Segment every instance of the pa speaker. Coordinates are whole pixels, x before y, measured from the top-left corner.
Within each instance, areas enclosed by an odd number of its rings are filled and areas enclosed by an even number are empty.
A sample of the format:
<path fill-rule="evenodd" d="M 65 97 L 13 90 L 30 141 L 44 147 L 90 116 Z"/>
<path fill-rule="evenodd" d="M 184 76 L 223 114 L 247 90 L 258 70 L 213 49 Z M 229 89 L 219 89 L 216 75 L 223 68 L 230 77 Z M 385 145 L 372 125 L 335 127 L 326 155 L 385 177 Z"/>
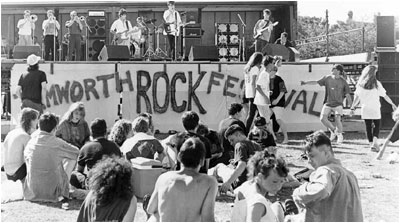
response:
<path fill-rule="evenodd" d="M 98 57 L 100 52 L 104 46 L 105 44 L 105 39 L 89 39 L 88 42 L 88 60 L 93 61 L 98 61 Z"/>
<path fill-rule="evenodd" d="M 13 51 L 13 58 L 16 59 L 26 59 L 29 55 L 34 54 L 37 56 L 41 56 L 41 51 L 40 46 L 21 46 L 15 45 Z"/>
<path fill-rule="evenodd" d="M 187 58 L 188 58 L 190 51 L 192 46 L 199 45 L 201 45 L 201 38 L 183 38 L 184 50 L 184 57 Z"/>
<path fill-rule="evenodd" d="M 88 17 L 87 22 L 88 27 L 90 28 L 89 30 L 89 34 L 88 34 L 90 38 L 94 37 L 99 38 L 106 38 L 106 21 L 105 17 Z"/>
<path fill-rule="evenodd" d="M 210 46 L 192 46 L 189 55 L 189 61 L 219 61 L 218 54 L 218 50 L 217 46 L 212 45 Z"/>
<path fill-rule="evenodd" d="M 128 46 L 116 45 L 107 45 L 105 46 L 104 46 L 100 53 L 98 57 L 99 61 L 122 61 L 129 60 L 130 58 L 130 54 Z"/>
<path fill-rule="evenodd" d="M 377 16 L 377 46 L 378 48 L 385 47 L 391 47 L 389 48 L 395 47 L 395 20 L 394 16 Z"/>

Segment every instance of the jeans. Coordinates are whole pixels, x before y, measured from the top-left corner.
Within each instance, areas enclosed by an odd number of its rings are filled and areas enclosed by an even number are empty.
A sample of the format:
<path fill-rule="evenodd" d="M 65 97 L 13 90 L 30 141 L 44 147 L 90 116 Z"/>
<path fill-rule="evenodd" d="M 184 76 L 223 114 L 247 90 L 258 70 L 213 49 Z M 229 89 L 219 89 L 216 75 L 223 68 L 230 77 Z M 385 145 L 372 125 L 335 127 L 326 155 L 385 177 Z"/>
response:
<path fill-rule="evenodd" d="M 374 119 L 376 120 L 369 119 L 365 119 L 366 133 L 368 140 L 370 143 L 373 142 L 373 137 L 379 137 L 380 125 L 380 119 Z"/>

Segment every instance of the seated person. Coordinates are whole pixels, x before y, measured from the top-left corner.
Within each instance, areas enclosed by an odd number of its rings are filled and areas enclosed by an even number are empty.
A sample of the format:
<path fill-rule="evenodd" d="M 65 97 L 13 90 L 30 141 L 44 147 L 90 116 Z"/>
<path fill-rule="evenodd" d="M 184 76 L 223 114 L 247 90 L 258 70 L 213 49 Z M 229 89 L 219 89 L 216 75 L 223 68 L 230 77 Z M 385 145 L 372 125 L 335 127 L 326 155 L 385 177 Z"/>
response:
<path fill-rule="evenodd" d="M 132 123 L 133 132 L 133 136 L 125 141 L 121 147 L 122 152 L 126 158 L 129 162 L 132 158 L 141 157 L 150 159 L 154 159 L 156 152 L 162 156 L 164 149 L 160 142 L 153 136 L 149 134 L 149 123 L 147 118 L 140 116 L 139 115 Z M 164 158 L 163 157 L 159 157 L 160 161 Z"/>
<path fill-rule="evenodd" d="M 89 178 L 88 182 L 90 190 L 81 206 L 77 220 L 79 222 L 88 222 L 101 221 L 105 222 L 122 221 L 126 221 L 133 222 L 135 216 L 137 205 L 137 200 L 134 195 L 132 183 L 131 179 L 132 175 L 132 171 L 131 164 L 124 159 L 115 157 L 109 157 L 99 160 L 89 173 Z"/>
<path fill-rule="evenodd" d="M 218 178 L 222 178 L 223 183 L 220 189 L 221 192 L 225 193 L 239 186 L 247 180 L 247 171 L 246 166 L 249 159 L 256 151 L 260 151 L 261 149 L 259 145 L 247 139 L 244 132 L 245 130 L 238 125 L 235 124 L 228 128 L 225 133 L 225 136 L 229 141 L 234 148 L 234 159 L 229 166 L 224 165 L 226 164 L 221 163 L 212 169 L 210 169 L 209 174 L 211 174 Z"/>
<path fill-rule="evenodd" d="M 274 138 L 272 134 L 268 132 L 267 128 L 267 124 L 265 118 L 260 116 L 261 117 L 257 117 L 254 121 L 254 126 L 252 130 L 250 132 L 248 136 L 248 139 L 259 144 L 262 149 L 268 148 L 266 149 L 268 149 L 270 153 L 275 154 L 275 148 L 276 144 Z"/>
<path fill-rule="evenodd" d="M 290 213 L 298 213 L 297 207 L 292 200 L 286 200 L 284 205 L 278 201 L 273 203 L 266 198 L 264 194 L 271 193 L 276 194 L 281 188 L 287 177 L 289 170 L 282 159 L 269 154 L 267 150 L 257 152 L 248 160 L 249 176 L 249 180 L 244 183 L 235 190 L 236 197 L 234 207 L 232 210 L 232 217 L 231 221 L 272 222 L 280 222 L 284 221 L 284 214 L 288 215 Z"/>
<path fill-rule="evenodd" d="M 131 121 L 125 119 L 121 119 L 117 121 L 116 121 L 113 126 L 111 130 L 108 139 L 109 137 L 109 140 L 114 142 L 120 147 L 124 143 L 126 139 L 132 137 L 133 135 L 132 129 L 132 125 Z"/>
<path fill-rule="evenodd" d="M 210 141 L 211 149 L 211 155 L 210 164 L 209 168 L 215 167 L 214 166 L 218 163 L 214 162 L 217 161 L 215 160 L 222 156 L 223 148 L 222 148 L 218 134 L 215 130 L 210 129 L 205 125 L 200 123 L 196 131 L 197 134 L 206 138 Z"/>
<path fill-rule="evenodd" d="M 35 131 L 38 121 L 39 116 L 39 112 L 31 108 L 23 108 L 20 115 L 19 120 L 19 125 L 15 129 L 10 131 L 5 138 L 2 148 L 4 153 L 2 154 L 4 159 L 4 169 L 8 180 L 12 180 L 14 181 L 21 180 L 23 183 L 26 176 L 26 166 L 24 158 L 24 151 L 27 144 L 31 137 L 30 135 Z"/>
<path fill-rule="evenodd" d="M 118 146 L 113 142 L 106 139 L 107 130 L 106 121 L 103 119 L 96 118 L 96 119 L 92 121 L 90 125 L 93 141 L 86 143 L 80 150 L 77 163 L 78 163 L 76 170 L 72 174 L 70 182 L 73 187 L 80 189 L 88 189 L 87 180 L 87 176 L 85 172 L 85 167 L 89 171 L 95 164 L 105 156 L 121 156 L 121 152 Z"/>
<path fill-rule="evenodd" d="M 204 145 L 199 138 L 188 138 L 181 147 L 178 157 L 182 168 L 178 171 L 170 171 L 163 174 L 157 179 L 154 191 L 152 194 L 147 207 L 147 213 L 153 216 L 148 221 L 175 222 L 211 222 L 215 221 L 214 214 L 215 200 L 217 192 L 217 181 L 212 177 L 199 173 L 200 168 L 205 158 L 205 150 Z"/>
<path fill-rule="evenodd" d="M 284 32 L 281 33 L 281 38 L 278 38 L 275 42 L 275 44 L 280 44 L 285 46 L 286 47 L 293 47 L 292 43 L 288 40 L 288 33 Z"/>
<path fill-rule="evenodd" d="M 39 131 L 33 133 L 25 149 L 24 153 L 27 170 L 26 180 L 23 186 L 24 188 L 23 194 L 25 199 L 31 201 L 47 201 L 56 202 L 60 200 L 67 200 L 69 196 L 69 177 L 75 165 L 79 153 L 79 149 L 71 144 L 70 144 L 55 136 L 56 129 L 58 122 L 58 118 L 53 114 L 46 112 L 39 117 Z"/>

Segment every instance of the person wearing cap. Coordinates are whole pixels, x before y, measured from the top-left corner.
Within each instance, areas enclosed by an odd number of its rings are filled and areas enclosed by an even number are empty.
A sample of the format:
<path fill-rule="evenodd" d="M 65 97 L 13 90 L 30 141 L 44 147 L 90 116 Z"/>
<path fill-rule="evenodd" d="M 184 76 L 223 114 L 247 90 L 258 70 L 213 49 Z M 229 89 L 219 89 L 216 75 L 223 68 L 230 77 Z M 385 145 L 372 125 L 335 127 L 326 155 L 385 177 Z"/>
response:
<path fill-rule="evenodd" d="M 82 36 L 81 33 L 83 29 L 83 27 L 82 23 L 77 15 L 77 11 L 71 11 L 70 14 L 70 20 L 66 21 L 66 27 L 68 28 L 69 36 L 68 54 L 68 58 L 71 62 L 72 60 L 72 54 L 75 50 L 75 61 L 77 61 L 81 60 L 81 40 Z"/>
<path fill-rule="evenodd" d="M 247 180 L 247 173 L 246 166 L 249 159 L 256 151 L 261 151 L 261 148 L 258 144 L 247 139 L 245 133 L 245 129 L 236 124 L 234 124 L 226 130 L 224 135 L 230 143 L 234 148 L 234 158 L 228 166 L 222 163 L 219 164 L 215 167 L 209 170 L 208 174 L 214 176 L 218 179 L 222 179 L 223 184 L 220 189 L 221 193 L 225 193 L 234 189 L 239 186 Z"/>
<path fill-rule="evenodd" d="M 48 10 L 47 13 L 47 19 L 43 21 L 42 25 L 44 40 L 45 60 L 55 60 L 56 51 L 55 50 L 55 38 L 56 38 L 58 34 L 58 30 L 60 30 L 60 25 L 58 21 L 56 19 L 54 15 L 54 11 L 52 10 Z M 51 59 L 50 56 L 50 52 L 51 54 Z"/>
<path fill-rule="evenodd" d="M 320 80 L 316 81 L 300 81 L 301 85 L 314 85 L 318 84 L 325 87 L 326 95 L 323 107 L 321 112 L 320 119 L 323 125 L 327 127 L 331 133 L 330 140 L 333 141 L 337 136 L 337 143 L 340 144 L 343 142 L 343 126 L 341 121 L 341 117 L 343 114 L 343 101 L 345 96 L 349 104 L 352 104 L 352 100 L 350 94 L 350 89 L 347 81 L 341 76 L 344 75 L 344 70 L 343 66 L 339 64 L 335 64 L 332 69 L 331 74 L 324 76 Z M 336 114 L 335 115 L 335 119 L 336 127 L 328 120 L 328 116 L 332 113 Z"/>
<path fill-rule="evenodd" d="M 127 32 L 135 30 L 132 27 L 131 22 L 127 20 L 127 11 L 124 9 L 120 9 L 118 13 L 119 18 L 113 22 L 111 26 L 110 31 L 114 36 L 113 41 L 115 45 L 124 45 L 129 47 L 130 45 L 130 36 Z"/>
<path fill-rule="evenodd" d="M 32 32 L 35 28 L 35 24 L 33 20 L 31 20 L 31 11 L 29 10 L 25 10 L 24 13 L 24 18 L 19 20 L 17 24 L 17 28 L 19 29 L 18 33 L 19 37 L 18 45 L 23 46 L 28 46 L 33 45 Z"/>
<path fill-rule="evenodd" d="M 14 98 L 18 97 L 21 98 L 21 109 L 28 107 L 32 108 L 38 111 L 41 115 L 46 107 L 45 105 L 46 95 L 46 90 L 47 80 L 45 72 L 41 71 L 38 64 L 40 57 L 32 54 L 27 57 L 28 70 L 27 68 L 28 72 L 21 75 L 17 85 L 15 95 L 14 93 Z"/>

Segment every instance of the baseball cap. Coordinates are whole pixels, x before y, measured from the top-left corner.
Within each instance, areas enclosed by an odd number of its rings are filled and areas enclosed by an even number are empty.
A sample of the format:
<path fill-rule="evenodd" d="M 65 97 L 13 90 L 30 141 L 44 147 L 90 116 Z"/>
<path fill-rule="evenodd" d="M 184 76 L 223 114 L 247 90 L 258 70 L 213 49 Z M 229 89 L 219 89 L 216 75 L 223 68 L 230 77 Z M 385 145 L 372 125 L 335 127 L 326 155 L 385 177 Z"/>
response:
<path fill-rule="evenodd" d="M 32 54 L 28 56 L 27 59 L 27 64 L 30 66 L 32 66 L 38 63 L 41 58 L 33 54 Z"/>

